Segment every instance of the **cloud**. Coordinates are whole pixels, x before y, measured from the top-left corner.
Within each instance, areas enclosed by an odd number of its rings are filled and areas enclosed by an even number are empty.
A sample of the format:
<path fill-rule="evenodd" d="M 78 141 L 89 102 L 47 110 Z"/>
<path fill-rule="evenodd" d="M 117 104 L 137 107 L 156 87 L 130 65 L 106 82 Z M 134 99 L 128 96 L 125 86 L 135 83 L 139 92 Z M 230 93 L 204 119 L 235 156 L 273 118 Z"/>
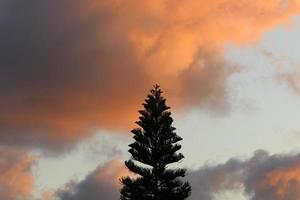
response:
<path fill-rule="evenodd" d="M 300 95 L 300 65 L 285 55 L 283 55 L 279 56 L 274 53 L 269 51 L 263 50 L 262 53 L 269 61 L 275 68 L 275 76 L 278 81 L 288 86 L 289 90 L 290 88 L 295 94 Z"/>
<path fill-rule="evenodd" d="M 269 155 L 266 151 L 256 151 L 253 157 L 247 160 L 232 159 L 225 163 L 215 166 L 206 166 L 190 173 L 188 179 L 191 181 L 193 189 L 191 200 L 212 200 L 217 193 L 226 191 L 227 190 L 243 190 L 248 200 L 295 200 L 300 198 L 300 178 L 299 174 L 300 168 L 300 154 L 295 155 L 281 154 Z"/>
<path fill-rule="evenodd" d="M 83 180 L 79 182 L 72 181 L 66 184 L 65 188 L 61 189 L 56 192 L 56 196 L 61 200 L 80 200 L 85 199 L 94 200 L 98 200 L 99 198 L 107 200 L 114 199 L 118 199 L 119 195 L 119 189 L 117 189 L 121 186 L 119 183 L 119 178 L 128 174 L 127 170 L 125 168 L 122 163 L 117 160 L 114 160 L 102 166 L 99 166 L 92 172 Z"/>
<path fill-rule="evenodd" d="M 101 133 L 100 133 L 81 141 L 81 145 L 79 145 L 79 149 L 81 147 L 85 153 L 85 157 L 89 160 L 95 161 L 95 158 L 100 158 L 106 160 L 110 160 L 118 158 L 121 158 L 125 153 L 125 151 L 127 155 L 128 139 L 129 138 L 123 135 L 116 135 Z"/>
<path fill-rule="evenodd" d="M 11 200 L 22 199 L 26 200 L 30 198 L 33 190 L 34 179 L 32 174 L 31 169 L 34 165 L 35 159 L 29 156 L 25 153 L 16 149 L 0 147 L 0 199 L 7 200 Z"/>
<path fill-rule="evenodd" d="M 224 60 L 219 54 L 213 51 L 202 50 L 197 53 L 197 60 L 189 66 L 189 68 L 183 71 L 180 77 L 181 85 L 180 89 L 180 93 L 182 97 L 177 99 L 178 103 L 180 103 L 180 108 L 186 108 L 191 105 L 198 105 L 198 103 L 202 101 L 201 105 L 204 107 L 208 107 L 208 109 L 219 112 L 220 111 L 226 111 L 230 104 L 226 101 L 227 97 L 227 90 L 226 83 L 227 79 L 237 68 Z"/>
<path fill-rule="evenodd" d="M 186 178 L 191 184 L 192 188 L 192 193 L 189 200 L 212 200 L 223 195 L 229 191 L 235 192 L 240 191 L 244 191 L 245 199 L 254 200 L 295 200 L 300 198 L 300 154 L 293 155 L 291 154 L 277 154 L 271 155 L 262 150 L 257 150 L 251 158 L 244 160 L 233 158 L 222 164 L 213 166 L 207 165 L 195 170 L 188 170 L 188 174 Z M 126 176 L 128 172 L 120 161 L 114 160 L 104 165 L 99 167 L 88 175 L 85 179 L 79 182 L 72 181 L 65 185 L 65 187 L 57 191 L 55 196 L 61 200 L 71 200 L 88 199 L 95 200 L 100 198 L 105 200 L 116 199 L 119 197 L 119 190 L 121 186 L 118 181 L 119 177 Z"/>
<path fill-rule="evenodd" d="M 281 82 L 285 83 L 295 94 L 300 95 L 300 70 L 299 72 L 300 67 L 298 66 L 296 70 L 293 72 L 282 73 L 278 75 L 277 79 Z"/>
<path fill-rule="evenodd" d="M 281 23 L 285 23 L 293 16 L 299 13 L 299 1 L 293 0 L 282 2 L 275 0 L 265 1 L 255 0 L 250 2 L 245 0 L 215 0 L 209 3 L 205 0 L 195 1 L 189 0 L 185 1 L 155 0 L 146 2 L 137 0 L 131 1 L 117 0 L 101 1 L 87 0 L 33 1 L 2 0 L 0 4 L 0 22 L 2 29 L 0 33 L 0 110 L 0 143 L 5 144 L 56 150 L 68 148 L 82 138 L 98 129 L 128 129 L 137 116 L 136 111 L 150 86 L 159 82 L 165 90 L 169 101 L 175 108 L 214 105 L 210 107 L 226 108 L 226 82 L 233 70 L 223 57 L 223 46 L 229 43 L 240 45 L 255 42 L 262 33 Z"/>
<path fill-rule="evenodd" d="M 241 184 L 242 162 L 235 159 L 230 159 L 227 163 L 216 166 L 205 166 L 199 169 L 200 170 L 190 171 L 187 178 L 190 182 L 192 187 L 192 193 L 190 199 L 193 200 L 214 200 L 214 195 L 221 191 L 228 190 L 234 190 L 239 189 Z"/>

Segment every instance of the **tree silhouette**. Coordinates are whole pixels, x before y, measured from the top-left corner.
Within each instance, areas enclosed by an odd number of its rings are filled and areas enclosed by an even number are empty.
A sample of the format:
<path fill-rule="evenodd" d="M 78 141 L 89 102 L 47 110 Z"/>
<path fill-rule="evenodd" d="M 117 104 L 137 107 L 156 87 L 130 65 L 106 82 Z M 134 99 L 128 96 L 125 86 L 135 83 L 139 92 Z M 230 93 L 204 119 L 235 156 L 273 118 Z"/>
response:
<path fill-rule="evenodd" d="M 173 120 L 169 111 L 169 108 L 166 104 L 166 99 L 162 96 L 162 92 L 157 84 L 155 85 L 146 99 L 143 105 L 145 109 L 138 112 L 142 115 L 139 118 L 140 120 L 136 122 L 140 128 L 136 128 L 131 131 L 134 135 L 133 137 L 135 141 L 130 145 L 129 153 L 132 155 L 130 159 L 125 162 L 126 167 L 132 172 L 137 174 L 137 178 L 124 177 L 120 179 L 123 186 L 120 197 L 121 200 L 182 200 L 187 198 L 190 194 L 191 188 L 188 182 L 182 182 L 178 177 L 184 177 L 187 169 L 168 169 L 167 165 L 181 161 L 184 157 L 181 153 L 176 152 L 181 149 L 181 145 L 177 143 L 183 139 L 174 132 L 175 129 L 172 125 Z"/>

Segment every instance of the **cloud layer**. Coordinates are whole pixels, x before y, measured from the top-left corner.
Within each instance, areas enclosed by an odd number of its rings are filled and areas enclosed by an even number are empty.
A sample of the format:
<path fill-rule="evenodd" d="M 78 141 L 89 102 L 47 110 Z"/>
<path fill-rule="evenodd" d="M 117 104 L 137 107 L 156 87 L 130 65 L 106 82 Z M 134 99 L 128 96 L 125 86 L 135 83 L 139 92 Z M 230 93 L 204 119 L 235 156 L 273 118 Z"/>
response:
<path fill-rule="evenodd" d="M 254 153 L 253 157 L 246 160 L 242 160 L 233 158 L 229 160 L 225 163 L 214 166 L 206 166 L 202 167 L 197 170 L 189 170 L 187 178 L 192 186 L 192 194 L 189 200 L 213 200 L 217 195 L 222 198 L 222 193 L 228 191 L 234 191 L 243 190 L 246 199 L 253 200 L 296 200 L 300 198 L 300 154 L 296 155 L 282 154 L 269 155 L 267 152 L 260 150 Z M 88 199 L 92 200 L 101 199 L 107 200 L 119 198 L 119 186 L 118 178 L 127 173 L 121 162 L 113 161 L 103 166 L 99 167 L 91 173 L 81 182 L 71 182 L 63 189 L 58 190 L 56 194 L 60 200 L 71 200 Z"/>
<path fill-rule="evenodd" d="M 211 104 L 222 109 L 226 106 L 226 82 L 233 68 L 223 59 L 223 45 L 230 43 L 241 45 L 256 41 L 264 31 L 268 30 L 281 23 L 287 22 L 291 17 L 299 13 L 299 1 L 295 0 L 286 1 L 272 0 L 267 1 L 255 0 L 250 2 L 245 0 L 216 0 L 208 2 L 204 0 L 197 1 L 189 0 L 185 1 L 155 0 L 146 2 L 137 0 L 132 1 L 116 0 L 103 1 L 87 0 L 34 1 L 2 0 L 0 4 L 0 22 L 2 29 L 0 33 L 0 110 L 0 144 L 18 145 L 51 149 L 67 148 L 81 138 L 97 129 L 109 129 L 128 128 L 136 118 L 136 112 L 148 88 L 155 83 L 160 83 L 166 91 L 171 104 L 177 108 Z"/>
<path fill-rule="evenodd" d="M 213 200 L 215 195 L 219 192 L 230 190 L 243 190 L 248 200 L 295 200 L 300 198 L 300 178 L 299 174 L 300 166 L 300 154 L 296 155 L 279 154 L 271 155 L 264 151 L 257 151 L 252 158 L 243 161 L 236 159 L 232 159 L 225 163 L 217 166 L 207 166 L 200 169 L 189 174 L 189 179 L 193 186 L 193 192 L 191 200 Z"/>

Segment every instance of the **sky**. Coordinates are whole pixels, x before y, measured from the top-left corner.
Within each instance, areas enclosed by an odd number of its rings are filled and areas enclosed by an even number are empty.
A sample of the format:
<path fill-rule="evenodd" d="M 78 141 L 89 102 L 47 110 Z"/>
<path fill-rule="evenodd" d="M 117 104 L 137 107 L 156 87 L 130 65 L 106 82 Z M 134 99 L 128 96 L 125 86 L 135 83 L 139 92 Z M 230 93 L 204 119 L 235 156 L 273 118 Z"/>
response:
<path fill-rule="evenodd" d="M 191 200 L 300 200 L 300 116 L 300 56 L 300 0 L 270 0 L 266 1 L 226 0 L 199 1 L 157 0 L 148 1 L 130 0 L 72 0 L 34 1 L 0 0 L 0 196 L 2 200 L 47 200 L 118 199 L 120 186 L 117 179 L 128 174 L 123 163 L 129 156 L 128 145 L 132 140 L 130 130 L 136 127 L 135 122 L 145 97 L 154 84 L 160 84 L 171 110 L 177 132 L 183 139 L 181 150 L 185 158 L 179 165 L 188 169 L 187 179 L 192 187 Z"/>

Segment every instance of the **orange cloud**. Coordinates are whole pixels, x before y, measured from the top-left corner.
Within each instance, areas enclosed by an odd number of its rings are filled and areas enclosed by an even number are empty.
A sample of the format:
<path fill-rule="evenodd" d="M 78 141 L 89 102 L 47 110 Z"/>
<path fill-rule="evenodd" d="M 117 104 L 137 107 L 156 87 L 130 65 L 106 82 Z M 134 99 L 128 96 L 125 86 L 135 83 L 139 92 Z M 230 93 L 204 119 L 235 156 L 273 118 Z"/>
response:
<path fill-rule="evenodd" d="M 287 199 L 300 199 L 300 191 L 299 193 L 300 185 L 300 166 L 294 166 L 290 167 L 284 167 L 276 169 L 266 174 L 265 178 L 259 183 L 260 187 L 265 189 L 272 188 L 277 198 L 276 199 L 284 200 Z"/>
<path fill-rule="evenodd" d="M 176 108 L 212 105 L 212 107 L 226 109 L 226 81 L 234 69 L 223 57 L 224 45 L 229 44 L 242 45 L 255 42 L 263 33 L 279 24 L 288 22 L 292 16 L 300 14 L 299 0 L 280 1 L 276 0 L 263 1 L 259 0 L 248 1 L 244 0 L 183 1 L 163 0 L 143 1 L 135 0 L 131 1 L 119 0 L 100 1 L 90 0 L 83 2 L 78 0 L 72 1 L 63 0 L 58 3 L 51 1 L 5 1 L 0 4 L 5 10 L 2 24 L 3 30 L 0 35 L 0 52 L 4 59 L 0 59 L 0 78 L 1 82 L 0 93 L 0 140 L 2 144 L 30 146 L 56 150 L 68 147 L 87 135 L 98 129 L 128 129 L 136 118 L 138 109 L 149 87 L 155 83 L 160 83 L 165 90 L 170 104 Z"/>
<path fill-rule="evenodd" d="M 0 198 L 7 200 L 24 199 L 28 199 L 31 195 L 33 188 L 34 181 L 33 176 L 31 172 L 31 169 L 34 163 L 34 158 L 30 157 L 26 154 L 17 150 L 13 149 L 5 149 L 1 148 L 0 153 Z"/>
<path fill-rule="evenodd" d="M 265 2 L 257 0 L 251 2 L 244 0 L 239 1 L 233 0 L 216 0 L 208 2 L 204 0 L 196 1 L 188 0 L 183 2 L 179 1 L 167 1 L 157 0 L 150 3 L 146 3 L 139 1 L 129 2 L 120 0 L 118 5 L 113 4 L 114 11 L 118 12 L 121 18 L 117 19 L 121 25 L 125 25 L 127 34 L 134 43 L 142 59 L 146 61 L 148 67 L 151 75 L 155 76 L 156 69 L 160 72 L 158 76 L 172 76 L 181 72 L 189 67 L 195 60 L 199 49 L 215 49 L 222 51 L 223 45 L 228 43 L 243 44 L 250 42 L 255 42 L 261 35 L 265 31 L 281 23 L 285 22 L 292 16 L 299 13 L 300 6 L 299 1 L 295 0 L 286 1 L 286 3 L 282 3 L 277 0 L 272 0 Z"/>

